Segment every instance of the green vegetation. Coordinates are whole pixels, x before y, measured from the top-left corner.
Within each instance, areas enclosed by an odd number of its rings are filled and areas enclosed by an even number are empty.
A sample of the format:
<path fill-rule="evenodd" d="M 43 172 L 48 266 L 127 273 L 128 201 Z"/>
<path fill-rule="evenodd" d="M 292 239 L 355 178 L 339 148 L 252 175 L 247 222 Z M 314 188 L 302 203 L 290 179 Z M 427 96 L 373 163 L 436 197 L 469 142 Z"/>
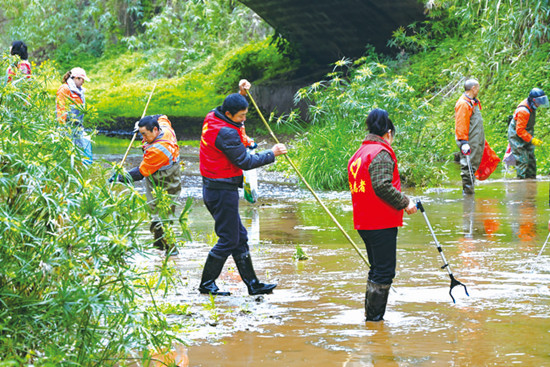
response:
<path fill-rule="evenodd" d="M 0 359 L 3 365 L 72 366 L 125 365 L 125 360 L 132 353 L 139 353 L 146 361 L 155 350 L 165 349 L 177 340 L 164 316 L 156 306 L 153 294 L 161 286 L 173 284 L 171 265 L 168 260 L 155 270 L 143 270 L 133 265 L 130 259 L 145 250 L 138 236 L 139 229 L 148 218 L 146 200 L 129 185 L 106 185 L 107 169 L 96 163 L 89 167 L 82 163 L 84 155 L 72 142 L 66 127 L 59 127 L 52 113 L 51 101 L 45 87 L 54 72 L 46 62 L 41 68 L 36 66 L 32 80 L 19 75 L 9 84 L 4 76 L 0 83 L 0 223 L 2 237 L 0 244 Z M 4 56 L 0 66 L 4 71 L 13 59 Z M 186 228 L 187 205 L 180 220 L 182 228 Z M 147 285 L 150 277 L 157 279 L 156 288 Z M 167 208 L 171 203 L 163 202 Z"/>
<path fill-rule="evenodd" d="M 160 3 L 151 0 L 125 1 L 94 0 L 85 2 L 74 0 L 63 1 L 47 0 L 37 2 L 0 0 L 3 12 L 0 17 L 7 25 L 2 37 L 6 45 L 14 39 L 24 39 L 29 46 L 30 60 L 39 63 L 48 59 L 54 60 L 56 69 L 59 73 L 49 85 L 50 94 L 54 94 L 64 73 L 77 65 L 85 68 L 91 80 L 87 85 L 87 102 L 97 113 L 97 117 L 85 119 L 88 126 L 109 127 L 112 120 L 120 117 L 135 118 L 141 116 L 145 102 L 154 84 L 158 85 L 147 113 L 154 114 L 160 113 L 178 117 L 202 117 L 221 102 L 227 93 L 236 91 L 238 81 L 244 76 L 255 82 L 279 77 L 295 67 L 296 63 L 279 51 L 284 42 L 274 42 L 268 34 L 273 32 L 258 16 L 239 2 L 220 0 L 209 1 L 195 0 Z"/>
<path fill-rule="evenodd" d="M 309 182 L 318 187 L 330 189 L 345 189 L 347 185 L 347 161 L 360 144 L 365 134 L 365 117 L 371 109 L 377 107 L 387 109 L 397 128 L 397 136 L 394 145 L 400 164 L 400 171 L 406 185 L 437 185 L 448 181 L 446 166 L 457 150 L 454 140 L 454 104 L 462 92 L 464 78 L 477 78 L 481 84 L 480 99 L 482 103 L 486 138 L 501 158 L 507 145 L 507 118 L 534 86 L 550 92 L 549 39 L 550 6 L 545 2 L 460 0 L 462 1 L 429 1 L 428 21 L 397 30 L 389 44 L 400 51 L 396 57 L 381 56 L 369 50 L 363 59 L 355 61 L 342 60 L 335 63 L 334 72 L 329 74 L 326 79 L 300 91 L 296 98 L 310 102 L 309 113 L 313 127 L 300 131 L 297 150 L 292 153 Z M 548 111 L 540 110 L 537 116 L 536 135 L 547 143 L 536 151 L 539 173 L 548 174 L 550 163 L 548 156 L 550 141 L 546 137 L 550 130 L 548 123 Z M 294 115 L 280 120 L 301 126 Z"/>
<path fill-rule="evenodd" d="M 295 252 L 292 257 L 295 260 L 301 261 L 308 260 L 309 258 L 309 257 L 299 244 L 298 245 L 297 243 Z"/>

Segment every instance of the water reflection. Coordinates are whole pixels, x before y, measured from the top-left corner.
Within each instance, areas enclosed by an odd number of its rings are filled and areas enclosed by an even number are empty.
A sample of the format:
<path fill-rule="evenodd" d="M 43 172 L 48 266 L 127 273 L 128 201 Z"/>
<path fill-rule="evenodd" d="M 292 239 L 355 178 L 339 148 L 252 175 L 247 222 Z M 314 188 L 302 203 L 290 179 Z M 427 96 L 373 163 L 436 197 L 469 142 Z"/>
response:
<path fill-rule="evenodd" d="M 513 238 L 518 240 L 523 243 L 518 249 L 528 251 L 532 250 L 532 242 L 536 236 L 536 206 L 537 180 L 522 180 L 520 185 L 517 181 L 506 182 L 506 198 L 509 203 L 509 210 L 508 214 L 511 221 L 512 234 Z"/>
<path fill-rule="evenodd" d="M 235 296 L 215 300 L 219 322 L 209 324 L 212 311 L 205 309 L 206 298 L 198 295 L 197 288 L 204 258 L 210 247 L 200 234 L 212 233 L 214 223 L 197 195 L 190 217 L 191 229 L 196 235 L 195 242 L 187 244 L 174 261 L 184 280 L 170 297 L 171 302 L 188 304 L 192 317 L 171 316 L 171 320 L 181 326 L 183 337 L 190 340 L 188 354 L 190 366 L 317 366 L 508 366 L 514 364 L 529 366 L 550 365 L 548 341 L 550 306 L 550 249 L 535 259 L 548 233 L 548 181 L 501 180 L 480 182 L 473 196 L 464 197 L 458 188 L 410 191 L 405 193 L 422 199 L 435 232 L 456 278 L 468 286 L 469 298 L 457 287 L 453 293 L 458 303 L 453 304 L 449 296 L 449 279 L 422 216 L 407 216 L 399 235 L 397 277 L 390 297 L 385 322 L 377 324 L 363 322 L 363 307 L 367 268 L 332 222 L 309 196 L 289 187 L 279 190 L 274 186 L 255 206 L 241 202 L 241 215 L 249 233 L 249 239 L 258 273 L 279 283 L 274 293 L 259 299 L 249 297 L 230 261 L 222 274 L 224 288 L 231 289 Z M 348 193 L 322 193 L 328 206 L 351 236 L 361 243 L 353 229 Z M 291 259 L 298 243 L 309 256 L 310 260 L 299 262 Z M 195 196 L 197 181 L 189 180 L 189 194 Z M 148 264 L 162 261 L 161 256 L 143 260 Z"/>

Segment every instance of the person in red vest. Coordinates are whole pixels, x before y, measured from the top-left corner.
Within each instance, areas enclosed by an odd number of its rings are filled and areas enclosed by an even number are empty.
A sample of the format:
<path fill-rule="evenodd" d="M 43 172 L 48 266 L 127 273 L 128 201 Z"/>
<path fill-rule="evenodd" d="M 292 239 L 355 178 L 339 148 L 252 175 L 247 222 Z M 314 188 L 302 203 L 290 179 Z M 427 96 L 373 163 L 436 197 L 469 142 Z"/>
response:
<path fill-rule="evenodd" d="M 139 181 L 145 178 L 146 199 L 152 214 L 150 230 L 154 237 L 154 246 L 161 250 L 165 250 L 166 256 L 178 255 L 178 249 L 174 243 L 170 243 L 166 239 L 162 220 L 167 218 L 161 218 L 158 213 L 154 191 L 155 187 L 160 187 L 176 200 L 179 196 L 181 191 L 181 172 L 179 160 L 179 148 L 176 135 L 169 120 L 166 115 L 151 115 L 141 118 L 135 125 L 135 131 L 141 133 L 143 140 L 143 159 L 139 166 L 130 170 L 124 175 L 113 175 L 108 182 L 112 182 L 116 178 L 118 182 Z M 175 205 L 171 205 L 172 215 L 175 211 Z"/>
<path fill-rule="evenodd" d="M 351 158 L 348 164 L 348 177 L 352 199 L 354 226 L 365 243 L 369 261 L 371 266 L 369 270 L 365 300 L 365 315 L 367 321 L 382 321 L 385 312 L 388 296 L 392 281 L 395 276 L 396 260 L 396 244 L 398 228 L 403 225 L 403 208 L 410 215 L 417 211 L 416 204 L 401 192 L 401 186 L 396 157 L 391 145 L 394 139 L 395 128 L 386 111 L 382 109 L 375 109 L 369 113 L 366 122 L 367 128 L 369 132 L 361 146 Z"/>
<path fill-rule="evenodd" d="M 19 56 L 20 60 L 16 65 L 8 67 L 7 73 L 8 75 L 8 82 L 12 81 L 13 76 L 15 76 L 18 70 L 20 73 L 25 74 L 29 79 L 31 76 L 31 65 L 28 60 L 28 56 L 27 45 L 22 41 L 13 41 L 10 50 L 10 54 Z"/>
<path fill-rule="evenodd" d="M 246 91 L 252 86 L 244 79 L 239 82 L 240 93 L 231 94 L 225 98 L 222 105 L 208 113 L 203 124 L 200 147 L 200 170 L 203 182 L 203 202 L 214 219 L 218 241 L 208 254 L 199 286 L 200 293 L 227 296 L 231 293 L 220 291 L 215 282 L 220 275 L 227 258 L 231 255 L 235 261 L 240 275 L 247 288 L 250 295 L 271 293 L 277 284 L 265 284 L 258 280 L 253 267 L 249 250 L 247 232 L 242 224 L 239 212 L 239 197 L 238 188 L 243 186 L 243 170 L 248 170 L 273 163 L 276 157 L 287 152 L 285 144 L 275 144 L 271 149 L 252 155 L 246 147 L 249 143 L 243 128 L 249 105 L 245 97 Z"/>

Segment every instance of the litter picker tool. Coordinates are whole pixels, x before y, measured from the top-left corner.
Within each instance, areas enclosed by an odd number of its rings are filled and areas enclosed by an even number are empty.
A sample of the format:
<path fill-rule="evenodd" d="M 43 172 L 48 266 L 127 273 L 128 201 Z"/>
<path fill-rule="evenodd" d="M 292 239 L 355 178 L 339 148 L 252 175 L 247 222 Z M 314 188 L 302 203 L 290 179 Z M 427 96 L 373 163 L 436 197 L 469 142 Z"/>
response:
<path fill-rule="evenodd" d="M 367 259 L 353 240 L 330 211 L 321 200 L 319 197 L 300 172 L 288 155 L 284 154 L 285 157 L 298 176 L 312 194 L 317 201 L 329 216 L 356 251 L 363 260 L 368 267 L 371 267 Z M 251 94 L 246 90 L 249 97 L 260 117 L 276 143 L 280 143 L 264 117 Z"/>
<path fill-rule="evenodd" d="M 419 199 L 416 204 L 417 207 L 421 212 L 432 235 L 440 255 L 444 263 L 441 269 L 446 269 L 448 273 L 451 280 L 449 293 L 454 303 L 456 303 L 455 299 L 452 294 L 453 288 L 459 285 L 464 287 L 465 292 L 468 297 L 469 295 L 466 286 L 455 278 L 451 271 L 450 267 L 445 257 L 441 246 L 434 232 L 427 216 L 424 207 Z"/>
<path fill-rule="evenodd" d="M 540 257 L 544 250 L 547 244 L 549 239 L 550 239 L 550 220 L 548 224 L 549 233 L 543 246 L 538 254 L 536 258 L 537 260 Z"/>
<path fill-rule="evenodd" d="M 472 186 L 473 189 L 475 187 L 474 178 L 474 173 L 472 169 L 471 161 L 470 160 L 470 156 L 468 155 L 466 155 L 468 167 L 470 175 Z"/>

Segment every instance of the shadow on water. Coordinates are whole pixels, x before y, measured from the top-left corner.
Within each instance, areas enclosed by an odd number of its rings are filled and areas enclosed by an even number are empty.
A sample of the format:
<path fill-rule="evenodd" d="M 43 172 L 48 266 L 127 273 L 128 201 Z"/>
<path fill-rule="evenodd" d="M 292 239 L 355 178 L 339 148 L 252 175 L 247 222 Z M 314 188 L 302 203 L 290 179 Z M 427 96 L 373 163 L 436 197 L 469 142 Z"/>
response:
<path fill-rule="evenodd" d="M 550 247 L 537 259 L 537 255 L 548 234 L 548 178 L 528 181 L 505 179 L 490 180 L 480 183 L 474 196 L 464 196 L 456 186 L 445 189 L 406 190 L 407 194 L 421 199 L 431 223 L 456 278 L 467 285 L 470 297 L 459 287 L 452 290 L 457 302 L 453 304 L 449 294 L 449 279 L 421 213 L 406 217 L 398 236 L 398 268 L 384 323 L 364 323 L 364 296 L 367 268 L 332 222 L 308 193 L 289 185 L 260 184 L 263 196 L 256 205 L 241 202 L 241 215 L 248 230 L 255 268 L 261 281 L 279 281 L 273 294 L 260 297 L 248 296 L 230 258 L 218 283 L 219 288 L 232 291 L 233 296 L 216 298 L 214 309 L 206 307 L 208 297 L 198 295 L 197 289 L 203 263 L 211 246 L 206 239 L 213 231 L 213 222 L 200 199 L 200 180 L 191 176 L 184 178 L 184 194 L 196 197 L 190 217 L 192 231 L 196 234 L 194 242 L 187 244 L 174 261 L 182 276 L 182 282 L 169 297 L 170 302 L 189 304 L 192 317 L 173 316 L 171 320 L 182 325 L 182 337 L 189 340 L 188 352 L 189 366 L 503 366 L 515 364 L 530 366 L 550 365 L 548 337 L 550 330 Z M 352 211 L 349 193 L 321 193 L 330 209 L 358 244 L 363 244 L 352 226 Z M 311 257 L 305 261 L 292 260 L 297 244 Z M 154 265 L 160 258 L 141 259 Z"/>

